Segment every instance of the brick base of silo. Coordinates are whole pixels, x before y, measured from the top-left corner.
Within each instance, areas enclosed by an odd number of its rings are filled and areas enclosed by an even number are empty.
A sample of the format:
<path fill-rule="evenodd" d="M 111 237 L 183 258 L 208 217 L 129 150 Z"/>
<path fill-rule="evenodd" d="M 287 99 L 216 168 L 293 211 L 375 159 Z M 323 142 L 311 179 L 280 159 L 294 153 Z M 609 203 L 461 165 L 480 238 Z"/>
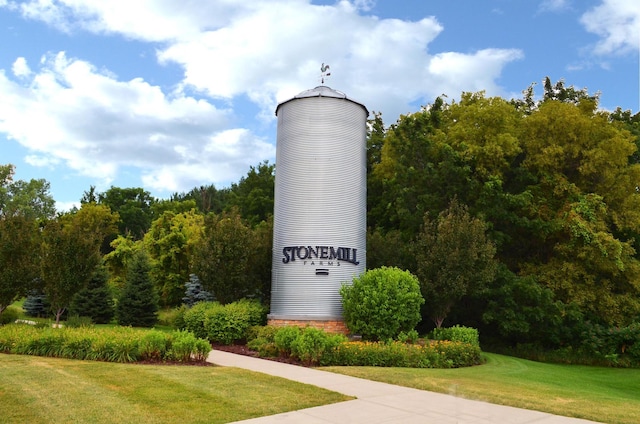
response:
<path fill-rule="evenodd" d="M 296 319 L 268 319 L 268 325 L 272 326 L 281 327 L 285 326 L 310 327 L 317 328 L 329 333 L 339 333 L 347 335 L 350 334 L 344 321 L 338 320 L 324 320 L 302 319 L 304 320 Z"/>

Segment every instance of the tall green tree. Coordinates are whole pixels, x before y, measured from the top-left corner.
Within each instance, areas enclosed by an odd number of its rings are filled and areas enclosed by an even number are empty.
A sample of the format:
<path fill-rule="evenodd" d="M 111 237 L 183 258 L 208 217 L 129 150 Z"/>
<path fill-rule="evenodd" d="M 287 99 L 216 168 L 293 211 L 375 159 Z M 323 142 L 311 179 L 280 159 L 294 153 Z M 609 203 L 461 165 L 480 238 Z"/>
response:
<path fill-rule="evenodd" d="M 50 188 L 50 183 L 43 179 L 32 179 L 28 182 L 23 180 L 14 180 L 15 168 L 11 163 L 6 165 L 0 165 L 0 216 L 5 216 L 20 215 L 35 219 L 44 219 L 52 217 L 55 213 L 55 201 L 49 192 Z"/>
<path fill-rule="evenodd" d="M 20 215 L 10 215 L 8 216 L 0 216 L 0 314 L 8 306 L 21 297 L 26 295 L 30 288 L 34 287 L 34 282 L 39 276 L 39 270 L 40 258 L 39 254 L 40 244 L 40 234 L 38 230 L 36 221 L 32 218 Z"/>
<path fill-rule="evenodd" d="M 259 294 L 259 288 L 248 276 L 252 252 L 252 232 L 250 226 L 244 222 L 236 209 L 219 215 L 210 214 L 205 217 L 204 232 L 202 237 L 196 246 L 193 258 L 193 273 L 199 277 L 205 289 L 213 294 L 218 301 L 224 304 L 233 302 L 242 298 Z"/>
<path fill-rule="evenodd" d="M 597 111 L 597 104 L 588 98 L 577 102 L 546 101 L 523 124 L 523 139 L 526 155 L 523 165 L 539 182 L 530 188 L 533 198 L 527 213 L 532 219 L 545 223 L 546 231 L 533 233 L 530 242 L 538 246 L 522 267 L 524 273 L 538 276 L 538 281 L 553 290 L 560 300 L 566 303 L 576 303 L 589 314 L 587 318 L 613 325 L 621 325 L 627 323 L 640 312 L 637 257 L 634 234 L 638 233 L 640 222 L 640 194 L 637 190 L 637 183 L 640 179 L 640 166 L 631 160 L 636 149 L 634 136 L 611 121 L 608 114 Z"/>
<path fill-rule="evenodd" d="M 96 270 L 88 282 L 87 286 L 75 294 L 69 308 L 69 314 L 87 317 L 90 317 L 94 323 L 101 324 L 106 324 L 110 322 L 114 316 L 114 307 L 113 298 L 111 293 L 107 286 L 108 274 L 104 266 L 98 266 Z"/>
<path fill-rule="evenodd" d="M 41 275 L 44 292 L 51 305 L 58 325 L 61 316 L 69 306 L 75 294 L 86 286 L 101 260 L 100 246 L 106 235 L 115 231 L 115 217 L 107 207 L 93 204 L 84 204 L 81 209 L 74 213 L 65 214 L 47 222 L 42 228 L 42 250 Z"/>
<path fill-rule="evenodd" d="M 425 214 L 423 227 L 415 245 L 415 254 L 417 265 L 416 275 L 419 279 L 425 303 L 426 313 L 439 329 L 449 313 L 453 305 L 465 296 L 479 293 L 485 289 L 487 285 L 495 276 L 497 265 L 495 258 L 496 247 L 487 237 L 485 223 L 479 219 L 471 217 L 466 206 L 459 204 L 455 198 L 446 210 L 439 214 L 437 220 L 432 220 Z"/>
<path fill-rule="evenodd" d="M 249 172 L 236 184 L 232 184 L 230 189 L 229 202 L 229 207 L 236 207 L 239 211 L 241 216 L 252 226 L 267 220 L 269 216 L 273 215 L 275 182 L 275 165 L 267 163 L 269 161 L 264 161 L 256 167 L 251 166 Z"/>
<path fill-rule="evenodd" d="M 129 234 L 135 239 L 141 239 L 149 228 L 153 219 L 152 206 L 156 200 L 149 192 L 141 188 L 119 188 L 113 186 L 103 193 L 98 194 L 98 203 L 109 207 L 113 212 L 117 212 L 120 218 L 119 229 L 119 233 L 123 235 Z"/>
<path fill-rule="evenodd" d="M 157 313 L 158 309 L 158 296 L 149 274 L 151 268 L 147 254 L 142 250 L 136 253 L 129 264 L 125 286 L 118 300 L 116 311 L 116 317 L 118 324 L 125 326 L 144 327 L 151 327 L 157 323 L 158 319 Z"/>
<path fill-rule="evenodd" d="M 151 223 L 151 227 L 144 237 L 143 244 L 150 257 L 151 271 L 151 277 L 160 296 L 162 306 L 177 306 L 181 304 L 185 289 L 184 283 L 189 279 L 191 259 L 194 247 L 200 238 L 204 225 L 204 217 L 193 209 L 187 212 L 178 213 L 168 210 Z"/>

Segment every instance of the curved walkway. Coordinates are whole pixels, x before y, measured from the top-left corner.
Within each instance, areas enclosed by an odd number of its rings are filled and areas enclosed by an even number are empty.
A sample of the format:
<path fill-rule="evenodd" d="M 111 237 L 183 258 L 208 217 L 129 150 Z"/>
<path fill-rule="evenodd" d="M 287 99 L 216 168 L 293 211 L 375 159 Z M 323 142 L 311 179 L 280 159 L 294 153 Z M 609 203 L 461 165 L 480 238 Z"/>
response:
<path fill-rule="evenodd" d="M 411 424 L 414 423 L 447 424 L 586 424 L 594 421 L 557 416 L 546 413 L 498 405 L 441 394 L 366 380 L 334 373 L 214 350 L 208 355 L 208 361 L 217 365 L 242 368 L 316 386 L 357 398 L 350 401 L 242 421 L 247 424 Z"/>

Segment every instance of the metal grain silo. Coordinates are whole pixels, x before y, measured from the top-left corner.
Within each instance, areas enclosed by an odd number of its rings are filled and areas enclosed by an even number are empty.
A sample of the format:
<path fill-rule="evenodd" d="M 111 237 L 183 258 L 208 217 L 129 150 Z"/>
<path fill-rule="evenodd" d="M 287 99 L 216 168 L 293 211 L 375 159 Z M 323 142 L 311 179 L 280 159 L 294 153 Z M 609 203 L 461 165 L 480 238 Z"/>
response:
<path fill-rule="evenodd" d="M 277 106 L 277 137 L 271 311 L 269 319 L 272 324 L 310 323 L 342 321 L 342 310 L 339 289 L 344 282 L 349 282 L 365 270 L 366 246 L 366 123 L 368 112 L 365 106 L 348 98 L 345 94 L 323 85 L 301 93 Z"/>

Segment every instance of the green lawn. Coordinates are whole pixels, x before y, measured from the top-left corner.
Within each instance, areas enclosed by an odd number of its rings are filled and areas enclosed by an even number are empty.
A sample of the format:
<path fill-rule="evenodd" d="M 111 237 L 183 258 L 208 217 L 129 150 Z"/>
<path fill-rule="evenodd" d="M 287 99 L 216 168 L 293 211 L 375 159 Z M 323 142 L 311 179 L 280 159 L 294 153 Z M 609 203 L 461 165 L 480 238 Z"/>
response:
<path fill-rule="evenodd" d="M 360 367 L 325 367 L 324 370 L 399 385 L 507 405 L 609 423 L 636 424 L 640 422 L 640 370 L 546 364 L 494 354 L 486 354 L 487 364 L 469 368 L 451 369 L 415 369 Z"/>
<path fill-rule="evenodd" d="M 32 424 L 58 422 L 93 423 L 225 423 L 348 400 L 349 397 L 311 386 L 239 369 L 218 367 L 121 364 L 29 356 L 0 354 L 0 421 L 4 423 L 28 423 Z"/>

